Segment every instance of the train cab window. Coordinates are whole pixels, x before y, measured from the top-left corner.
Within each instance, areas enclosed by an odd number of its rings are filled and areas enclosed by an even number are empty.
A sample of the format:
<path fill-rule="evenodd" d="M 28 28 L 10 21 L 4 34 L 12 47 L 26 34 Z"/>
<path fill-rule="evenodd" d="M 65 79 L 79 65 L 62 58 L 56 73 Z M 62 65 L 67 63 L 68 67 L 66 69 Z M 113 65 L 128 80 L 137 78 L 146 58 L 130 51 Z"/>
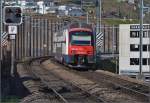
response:
<path fill-rule="evenodd" d="M 139 65 L 139 58 L 130 58 L 130 65 Z"/>
<path fill-rule="evenodd" d="M 71 32 L 70 43 L 73 45 L 92 45 L 92 33 L 90 32 L 84 32 L 80 31 L 82 32 L 78 31 L 80 32 Z"/>

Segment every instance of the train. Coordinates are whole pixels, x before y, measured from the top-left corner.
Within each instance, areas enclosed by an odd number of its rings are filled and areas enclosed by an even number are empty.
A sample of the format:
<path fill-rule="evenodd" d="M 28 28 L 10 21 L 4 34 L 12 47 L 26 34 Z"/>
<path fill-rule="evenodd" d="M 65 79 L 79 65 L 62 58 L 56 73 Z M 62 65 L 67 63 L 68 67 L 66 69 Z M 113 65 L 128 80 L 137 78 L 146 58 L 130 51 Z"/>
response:
<path fill-rule="evenodd" d="M 85 23 L 73 23 L 66 26 L 64 27 L 60 30 L 56 31 L 53 35 L 53 54 L 55 59 L 60 62 L 72 68 L 81 68 L 79 69 L 95 68 L 95 35 L 94 30 L 92 26 Z"/>

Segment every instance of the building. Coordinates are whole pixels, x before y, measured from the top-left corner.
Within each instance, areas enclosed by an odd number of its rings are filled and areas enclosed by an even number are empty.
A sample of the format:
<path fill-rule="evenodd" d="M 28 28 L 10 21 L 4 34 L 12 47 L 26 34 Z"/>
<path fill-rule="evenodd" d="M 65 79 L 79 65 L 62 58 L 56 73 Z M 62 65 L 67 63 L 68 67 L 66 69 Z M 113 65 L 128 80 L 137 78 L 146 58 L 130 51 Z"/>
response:
<path fill-rule="evenodd" d="M 54 1 L 52 0 L 45 0 L 43 1 L 38 1 L 37 4 L 38 6 L 37 13 L 43 14 L 52 13 L 56 13 L 56 11 L 58 7 L 56 6 Z"/>
<path fill-rule="evenodd" d="M 84 11 L 81 9 L 71 9 L 70 11 L 69 9 L 68 15 L 71 16 L 85 16 L 86 15 Z"/>
<path fill-rule="evenodd" d="M 131 4 L 135 4 L 135 0 L 128 0 L 128 3 Z"/>
<path fill-rule="evenodd" d="M 150 7 L 145 7 L 147 6 L 143 7 L 144 14 L 145 13 L 150 13 Z"/>
<path fill-rule="evenodd" d="M 62 5 L 58 6 L 58 15 L 61 16 L 85 16 L 85 12 L 81 9 L 81 7 L 73 4 L 70 4 L 66 5 Z"/>
<path fill-rule="evenodd" d="M 139 40 L 140 30 L 140 25 L 138 24 L 121 24 L 119 27 L 119 74 L 122 75 L 128 75 L 134 77 L 136 77 L 138 75 L 139 71 L 139 47 L 140 49 L 139 45 L 140 39 Z M 150 80 L 150 24 L 144 24 L 143 29 L 144 30 L 143 35 L 143 50 L 142 54 L 143 56 L 143 60 L 142 71 L 146 78 L 147 79 L 149 78 Z"/>

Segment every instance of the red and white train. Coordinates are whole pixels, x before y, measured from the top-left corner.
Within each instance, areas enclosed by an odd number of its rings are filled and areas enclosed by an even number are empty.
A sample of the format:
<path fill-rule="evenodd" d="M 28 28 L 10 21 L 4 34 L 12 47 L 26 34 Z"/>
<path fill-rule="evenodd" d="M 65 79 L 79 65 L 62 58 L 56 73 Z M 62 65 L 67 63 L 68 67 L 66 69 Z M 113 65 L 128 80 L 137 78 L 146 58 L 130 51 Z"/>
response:
<path fill-rule="evenodd" d="M 80 68 L 90 68 L 95 66 L 95 47 L 94 32 L 91 26 L 88 25 L 83 23 L 74 23 L 59 31 L 54 33 L 53 38 L 53 52 L 55 56 L 55 59 L 62 63 L 66 64 L 71 67 Z"/>

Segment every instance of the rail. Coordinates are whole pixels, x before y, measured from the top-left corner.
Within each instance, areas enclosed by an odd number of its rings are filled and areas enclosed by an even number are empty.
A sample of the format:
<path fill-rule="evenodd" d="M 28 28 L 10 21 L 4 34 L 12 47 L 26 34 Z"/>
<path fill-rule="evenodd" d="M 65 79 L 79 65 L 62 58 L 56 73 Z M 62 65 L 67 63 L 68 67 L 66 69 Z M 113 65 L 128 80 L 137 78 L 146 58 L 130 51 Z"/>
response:
<path fill-rule="evenodd" d="M 83 101 L 84 99 L 88 99 L 90 100 L 88 101 L 92 101 L 92 103 L 107 103 L 107 102 L 90 94 L 87 95 L 88 92 L 84 90 L 83 90 L 76 85 L 73 84 L 65 81 L 61 79 L 55 75 L 51 73 L 52 72 L 45 70 L 41 65 L 40 67 L 40 63 L 44 60 L 49 58 L 45 57 L 42 57 L 40 58 L 32 58 L 28 60 L 30 61 L 26 62 L 30 67 L 28 68 L 30 68 L 30 72 L 37 77 L 41 79 L 39 80 L 43 83 L 51 90 L 55 93 L 57 97 L 63 101 L 61 102 L 67 103 L 71 103 L 68 101 L 71 101 L 70 98 L 67 98 L 62 95 L 65 95 L 57 90 L 57 89 L 62 87 L 61 83 L 66 84 L 64 85 L 68 87 L 64 87 L 66 88 L 70 87 L 74 90 L 72 92 L 71 90 L 67 93 L 69 93 L 69 92 L 73 95 L 77 94 L 75 93 L 77 92 L 81 94 L 81 98 L 79 98 Z M 57 84 L 57 86 L 51 86 L 51 84 L 49 83 Z M 76 96 L 73 97 L 76 98 Z M 52 78 L 50 79 L 47 78 Z M 60 85 L 59 83 L 60 81 Z M 90 99 L 88 98 L 92 98 Z M 73 103 L 73 100 L 72 101 Z"/>

